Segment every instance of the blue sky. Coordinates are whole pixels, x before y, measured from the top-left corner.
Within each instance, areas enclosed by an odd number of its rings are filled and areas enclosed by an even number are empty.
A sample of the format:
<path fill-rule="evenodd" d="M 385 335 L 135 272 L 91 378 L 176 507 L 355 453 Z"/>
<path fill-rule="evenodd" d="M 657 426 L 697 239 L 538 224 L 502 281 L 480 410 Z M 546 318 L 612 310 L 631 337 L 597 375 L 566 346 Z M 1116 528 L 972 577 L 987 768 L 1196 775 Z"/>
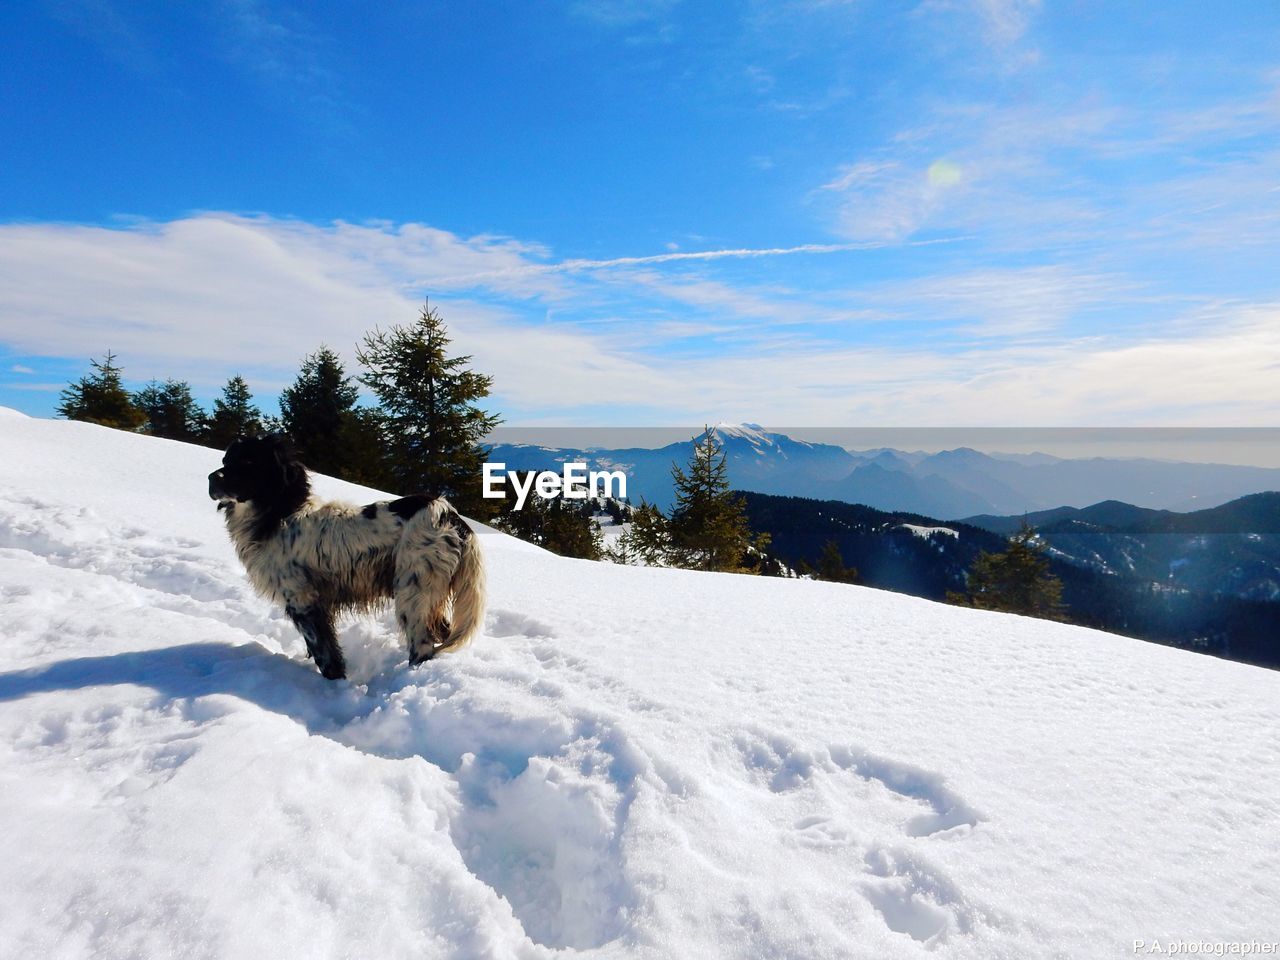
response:
<path fill-rule="evenodd" d="M 494 404 L 512 424 L 693 424 L 723 420 L 839 426 L 1273 426 L 1280 422 L 1280 9 L 1272 3 L 1097 4 L 985 0 L 747 2 L 294 4 L 246 0 L 201 4 L 56 0 L 5 4 L 0 23 L 0 404 L 48 416 L 60 387 L 110 347 L 133 382 L 182 377 L 207 401 L 231 373 L 244 373 L 267 409 L 307 352 L 326 342 L 349 359 L 366 329 L 411 321 L 424 295 L 441 309 L 460 349 L 496 378 Z"/>

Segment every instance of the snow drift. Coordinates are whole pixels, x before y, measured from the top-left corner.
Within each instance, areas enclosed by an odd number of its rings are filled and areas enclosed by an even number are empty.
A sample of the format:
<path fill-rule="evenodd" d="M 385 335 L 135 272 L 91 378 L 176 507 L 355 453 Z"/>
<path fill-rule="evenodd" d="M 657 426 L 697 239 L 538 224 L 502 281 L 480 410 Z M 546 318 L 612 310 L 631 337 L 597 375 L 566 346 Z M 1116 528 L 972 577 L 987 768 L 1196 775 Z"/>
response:
<path fill-rule="evenodd" d="M 468 651 L 410 669 L 389 621 L 360 619 L 341 630 L 352 681 L 325 682 L 283 614 L 251 595 L 204 486 L 216 452 L 84 425 L 5 416 L 0 418 L 0 933 L 7 955 L 38 957 L 608 957 L 1131 957 L 1135 940 L 1279 940 L 1280 674 L 1067 626 L 945 606 L 859 587 L 615 566 L 563 559 L 484 530 L 492 603 L 484 633 Z M 321 477 L 319 492 L 367 502 L 382 495 Z"/>

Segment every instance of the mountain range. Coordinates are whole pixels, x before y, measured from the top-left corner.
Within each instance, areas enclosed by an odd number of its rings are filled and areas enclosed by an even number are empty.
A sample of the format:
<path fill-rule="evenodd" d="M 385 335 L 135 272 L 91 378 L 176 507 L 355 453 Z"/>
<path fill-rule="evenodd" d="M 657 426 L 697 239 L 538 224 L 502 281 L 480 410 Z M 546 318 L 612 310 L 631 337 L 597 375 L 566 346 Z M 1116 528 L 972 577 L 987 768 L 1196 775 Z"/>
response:
<path fill-rule="evenodd" d="M 1019 517 L 976 516 L 965 521 L 968 525 L 1007 536 L 1024 521 L 1032 524 L 1057 558 L 1111 576 L 1127 577 L 1171 589 L 1265 601 L 1280 601 L 1280 493 L 1259 493 L 1209 509 L 1185 513 L 1152 510 L 1114 501 L 1101 502 L 1084 509 L 1060 508 Z"/>
<path fill-rule="evenodd" d="M 851 451 L 835 445 L 802 441 L 750 424 L 718 424 L 713 430 L 724 449 L 731 487 L 744 491 L 864 504 L 875 508 L 950 519 L 980 515 L 1018 515 L 1063 507 L 1081 508 L 1104 501 L 1119 501 L 1151 510 L 1184 511 L 1213 507 L 1253 493 L 1280 490 L 1280 469 L 1133 458 L 1064 459 L 1041 453 L 1031 455 L 987 453 L 964 447 L 933 453 L 889 449 Z M 584 461 L 593 469 L 624 470 L 628 476 L 628 494 L 634 502 L 642 498 L 666 509 L 673 499 L 671 467 L 688 463 L 694 440 L 654 448 L 584 449 L 511 444 L 494 445 L 488 459 L 505 462 L 509 469 L 533 470 L 554 469 L 566 461 Z"/>

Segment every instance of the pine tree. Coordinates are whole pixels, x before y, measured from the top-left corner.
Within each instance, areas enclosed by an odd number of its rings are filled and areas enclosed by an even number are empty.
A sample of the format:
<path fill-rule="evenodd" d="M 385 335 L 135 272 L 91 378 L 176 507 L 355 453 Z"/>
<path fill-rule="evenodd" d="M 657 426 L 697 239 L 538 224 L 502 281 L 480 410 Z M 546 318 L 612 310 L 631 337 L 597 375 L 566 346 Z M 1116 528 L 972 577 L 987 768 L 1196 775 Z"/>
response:
<path fill-rule="evenodd" d="M 826 581 L 844 583 L 854 583 L 859 575 L 856 568 L 846 566 L 838 542 L 830 538 L 826 543 L 818 561 L 816 572 L 819 579 Z"/>
<path fill-rule="evenodd" d="M 671 539 L 669 527 L 666 517 L 652 504 L 642 499 L 640 505 L 633 510 L 630 527 L 626 535 L 630 538 L 630 548 L 641 565 L 662 566 L 670 563 Z"/>
<path fill-rule="evenodd" d="M 614 498 L 610 497 L 603 499 L 603 508 L 611 517 L 615 524 L 621 524 L 627 522 L 630 517 L 631 509 L 629 505 Z"/>
<path fill-rule="evenodd" d="M 115 364 L 116 355 L 108 351 L 103 361 L 89 360 L 95 372 L 70 385 L 62 391 L 57 413 L 66 419 L 93 423 L 124 430 L 134 430 L 143 424 L 145 416 L 136 406 L 122 382 L 122 369 Z"/>
<path fill-rule="evenodd" d="M 675 502 L 669 521 L 672 556 L 680 567 L 716 571 L 738 571 L 744 568 L 743 560 L 750 538 L 744 502 L 730 491 L 725 454 L 714 432 L 706 427 L 701 440 L 696 440 L 687 473 L 677 465 L 672 465 L 672 477 L 675 487 Z"/>
<path fill-rule="evenodd" d="M 603 543 L 601 534 L 590 513 L 569 502 L 559 498 L 547 502 L 537 497 L 538 507 L 544 514 L 542 545 L 561 556 L 595 560 L 600 560 L 603 554 Z"/>
<path fill-rule="evenodd" d="M 146 387 L 132 395 L 132 400 L 146 418 L 140 430 L 149 435 L 188 442 L 202 442 L 207 428 L 207 417 L 192 395 L 190 385 L 184 381 L 169 379 L 162 385 L 153 380 Z"/>
<path fill-rule="evenodd" d="M 775 576 L 780 575 L 781 563 L 769 555 L 768 551 L 772 543 L 772 535 L 764 530 L 751 537 L 751 545 L 744 559 L 745 565 L 748 571 L 764 576 Z"/>
<path fill-rule="evenodd" d="M 389 332 L 376 331 L 365 338 L 357 356 L 368 371 L 360 378 L 378 397 L 385 419 L 391 473 L 398 491 L 445 495 L 466 515 L 483 519 L 496 513 L 496 501 L 482 498 L 482 467 L 488 452 L 479 442 L 501 421 L 475 404 L 489 395 L 492 378 L 467 369 L 471 356 L 448 357 L 445 349 L 451 341 L 439 312 L 425 304 L 416 323 L 408 327 L 392 327 Z"/>
<path fill-rule="evenodd" d="M 391 471 L 386 418 L 380 409 L 366 407 L 355 407 L 345 413 L 339 431 L 337 445 L 341 451 L 342 471 L 340 475 L 343 479 L 380 490 L 391 490 L 398 485 Z"/>
<path fill-rule="evenodd" d="M 670 537 L 666 518 L 654 505 L 642 500 L 639 506 L 626 508 L 624 520 L 628 525 L 625 531 L 612 540 L 604 555 L 610 562 L 626 565 L 653 566 L 666 566 L 670 561 Z"/>
<path fill-rule="evenodd" d="M 1048 619 L 1060 620 L 1065 618 L 1061 580 L 1051 573 L 1044 543 L 1037 540 L 1035 530 L 1024 521 L 1004 552 L 995 555 L 983 550 L 975 560 L 967 576 L 967 589 L 964 594 L 948 593 L 948 601 L 983 609 L 995 610 Z"/>
<path fill-rule="evenodd" d="M 303 461 L 310 469 L 333 476 L 347 477 L 352 464 L 342 441 L 345 424 L 351 421 L 358 396 L 358 387 L 345 373 L 338 355 L 326 346 L 306 358 L 294 383 L 282 391 L 279 401 L 282 427 L 290 436 Z"/>
<path fill-rule="evenodd" d="M 223 449 L 239 436 L 251 436 L 261 434 L 264 428 L 261 411 L 252 403 L 252 395 L 246 382 L 241 375 L 234 375 L 224 387 L 222 398 L 214 401 L 207 434 L 207 441 L 212 447 Z"/>
<path fill-rule="evenodd" d="M 621 565 L 634 565 L 638 563 L 638 559 L 635 553 L 632 539 L 629 530 L 613 538 L 603 550 L 602 558 L 609 562 Z"/>
<path fill-rule="evenodd" d="M 518 499 L 515 486 L 509 476 L 505 485 L 505 496 L 498 515 L 492 521 L 494 526 L 520 539 L 536 544 L 562 556 L 594 560 L 602 559 L 604 553 L 602 536 L 593 518 L 591 501 L 568 501 L 562 498 L 547 500 L 535 495 L 528 498 L 520 510 L 515 507 Z M 533 471 L 518 471 L 521 484 L 525 484 Z"/>

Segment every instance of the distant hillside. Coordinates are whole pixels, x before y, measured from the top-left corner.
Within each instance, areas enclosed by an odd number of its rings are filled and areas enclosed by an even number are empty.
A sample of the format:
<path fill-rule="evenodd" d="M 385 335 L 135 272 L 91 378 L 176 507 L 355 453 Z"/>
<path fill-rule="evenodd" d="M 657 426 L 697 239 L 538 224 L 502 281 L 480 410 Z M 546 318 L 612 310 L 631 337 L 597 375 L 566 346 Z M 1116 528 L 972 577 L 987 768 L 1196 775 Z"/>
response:
<path fill-rule="evenodd" d="M 1173 514 L 1112 502 L 1029 515 L 1030 520 L 1050 520 L 1040 531 L 1049 546 L 1052 570 L 1063 582 L 1071 622 L 1268 666 L 1280 666 L 1280 534 L 1241 532 L 1255 521 L 1265 530 L 1277 529 L 1272 509 L 1280 505 L 1280 495 L 1264 494 L 1196 514 Z M 752 529 L 772 535 L 771 553 L 790 566 L 816 563 L 827 541 L 835 540 L 845 563 L 859 568 L 859 583 L 936 600 L 943 600 L 948 590 L 964 590 L 966 572 L 981 551 L 999 552 L 1023 518 L 977 518 L 964 522 L 945 522 L 922 515 L 879 511 L 868 506 L 743 492 Z M 1237 531 L 1228 533 L 1165 532 L 1179 528 L 1197 529 L 1196 523 Z M 1132 524 L 1134 532 L 1115 532 L 1101 525 L 1102 518 Z"/>
<path fill-rule="evenodd" d="M 920 514 L 882 511 L 859 504 L 742 492 L 752 530 L 771 534 L 770 552 L 794 568 L 801 560 L 814 564 L 828 541 L 835 540 L 846 564 L 857 567 L 861 584 L 941 601 L 949 590 L 964 589 L 964 572 L 981 550 L 996 551 L 1004 549 L 1005 538 L 974 526 L 945 523 Z M 960 534 L 954 537 L 943 533 L 922 536 L 911 528 L 942 527 Z"/>
<path fill-rule="evenodd" d="M 1073 526 L 1084 525 L 1099 531 L 1135 533 L 1242 534 L 1280 534 L 1280 492 L 1264 492 L 1251 495 L 1208 509 L 1184 513 L 1144 508 L 1113 500 L 1104 501 L 1084 508 L 1065 507 L 1010 516 L 979 515 L 966 518 L 964 522 L 996 533 L 1013 534 L 1024 519 L 1042 532 L 1068 530 Z"/>
<path fill-rule="evenodd" d="M 1134 577 L 1171 588 L 1192 590 L 1202 594 L 1235 596 L 1243 599 L 1280 601 L 1280 493 L 1261 493 L 1206 510 L 1184 513 L 1148 510 L 1111 500 L 1082 509 L 1066 508 L 1030 514 L 1026 517 L 1059 557 L 1080 566 L 1106 573 Z M 1017 529 L 1023 517 L 979 517 L 969 519 L 974 526 L 1005 535 Z"/>

